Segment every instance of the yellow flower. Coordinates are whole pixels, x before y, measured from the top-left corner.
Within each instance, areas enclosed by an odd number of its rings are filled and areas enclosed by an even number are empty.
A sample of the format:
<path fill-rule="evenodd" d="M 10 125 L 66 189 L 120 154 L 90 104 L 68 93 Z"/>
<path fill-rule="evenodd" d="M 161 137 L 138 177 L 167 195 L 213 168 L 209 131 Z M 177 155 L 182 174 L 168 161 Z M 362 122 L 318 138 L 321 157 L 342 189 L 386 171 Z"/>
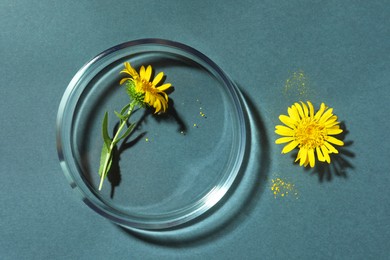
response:
<path fill-rule="evenodd" d="M 288 116 L 284 115 L 279 116 L 280 121 L 286 125 L 277 125 L 275 128 L 275 133 L 282 136 L 275 141 L 276 144 L 289 143 L 283 148 L 282 153 L 288 153 L 298 146 L 299 150 L 295 162 L 300 161 L 300 165 L 315 167 L 315 153 L 319 161 L 330 163 L 330 158 L 329 154 L 333 153 L 337 154 L 338 150 L 333 145 L 343 146 L 344 142 L 332 136 L 343 132 L 337 121 L 337 116 L 332 113 L 334 109 L 326 107 L 324 103 L 322 103 L 319 110 L 315 114 L 313 104 L 308 101 L 306 106 L 304 102 L 294 104 L 288 108 Z"/>
<path fill-rule="evenodd" d="M 166 83 L 162 85 L 157 87 L 157 86 L 164 77 L 164 73 L 162 72 L 158 73 L 156 77 L 151 82 L 152 66 L 148 65 L 147 67 L 141 66 L 139 73 L 131 66 L 129 62 L 124 63 L 125 68 L 121 72 L 129 75 L 132 77 L 123 78 L 120 82 L 121 85 L 127 81 L 132 81 L 134 84 L 134 89 L 137 94 L 143 94 L 143 103 L 147 104 L 155 108 L 155 114 L 161 111 L 165 112 L 168 106 L 168 96 L 165 92 L 171 85 L 170 83 Z"/>

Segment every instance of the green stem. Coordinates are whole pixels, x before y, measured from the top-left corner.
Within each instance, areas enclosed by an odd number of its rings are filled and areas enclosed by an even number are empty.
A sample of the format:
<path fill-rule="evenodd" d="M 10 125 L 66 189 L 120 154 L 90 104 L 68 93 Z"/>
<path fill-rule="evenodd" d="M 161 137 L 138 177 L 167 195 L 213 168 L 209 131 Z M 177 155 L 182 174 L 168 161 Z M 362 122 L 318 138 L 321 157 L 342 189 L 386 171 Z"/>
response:
<path fill-rule="evenodd" d="M 112 153 L 113 149 L 118 141 L 118 139 L 120 135 L 121 132 L 125 126 L 127 122 L 127 119 L 130 118 L 136 104 L 135 100 L 134 102 L 133 100 L 130 104 L 129 108 L 128 108 L 126 120 L 122 120 L 122 121 L 117 131 L 114 136 L 110 146 L 107 153 L 102 172 L 99 187 L 99 192 L 102 188 L 104 179 L 106 176 L 106 172 L 109 164 L 112 159 Z"/>

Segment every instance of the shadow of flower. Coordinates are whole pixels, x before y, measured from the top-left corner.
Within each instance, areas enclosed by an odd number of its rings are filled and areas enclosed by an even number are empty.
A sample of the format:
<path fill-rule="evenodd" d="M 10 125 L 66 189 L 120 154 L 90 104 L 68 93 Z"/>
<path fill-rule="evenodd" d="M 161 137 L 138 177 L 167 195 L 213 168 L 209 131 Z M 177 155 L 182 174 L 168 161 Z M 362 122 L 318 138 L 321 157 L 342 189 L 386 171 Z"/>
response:
<path fill-rule="evenodd" d="M 120 145 L 119 147 L 115 146 L 113 150 L 112 161 L 111 167 L 107 175 L 107 178 L 111 185 L 111 189 L 110 196 L 111 200 L 114 197 L 115 193 L 115 188 L 120 185 L 121 181 L 121 173 L 120 166 L 119 162 L 121 158 L 121 154 L 126 150 L 130 148 L 138 142 L 146 133 L 147 132 L 143 132 L 134 137 L 130 142 L 129 140 L 133 133 L 126 137 Z M 138 128 L 141 123 L 145 120 L 147 114 L 145 111 L 143 115 L 137 123 L 136 127 L 134 128 Z M 113 135 L 114 135 L 118 129 L 119 125 L 119 123 L 118 122 L 114 128 L 112 136 Z"/>
<path fill-rule="evenodd" d="M 121 154 L 125 151 L 133 146 L 141 140 L 147 133 L 145 131 L 140 133 L 130 140 L 130 138 L 134 135 L 136 131 L 133 132 L 123 140 L 119 146 L 114 148 L 113 153 L 112 165 L 108 173 L 107 178 L 111 185 L 110 199 L 113 199 L 115 192 L 116 187 L 120 186 L 121 178 L 121 172 L 119 162 L 121 158 Z M 176 110 L 172 99 L 169 99 L 169 104 L 168 109 L 165 114 L 153 115 L 153 108 L 146 108 L 143 114 L 137 123 L 135 129 L 138 129 L 143 123 L 147 122 L 149 117 L 153 117 L 157 122 L 166 121 L 170 123 L 174 123 L 178 125 L 178 133 L 187 131 L 187 125 L 185 122 Z M 113 135 L 115 134 L 118 128 L 119 122 L 115 127 L 113 131 Z"/>

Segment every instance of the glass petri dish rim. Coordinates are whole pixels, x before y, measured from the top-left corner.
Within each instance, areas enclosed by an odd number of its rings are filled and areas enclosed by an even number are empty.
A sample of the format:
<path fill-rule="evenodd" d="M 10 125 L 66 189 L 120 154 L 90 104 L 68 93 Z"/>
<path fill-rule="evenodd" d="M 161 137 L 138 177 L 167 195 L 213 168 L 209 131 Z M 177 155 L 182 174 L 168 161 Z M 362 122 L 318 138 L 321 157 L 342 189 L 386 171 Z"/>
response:
<path fill-rule="evenodd" d="M 124 227 L 132 229 L 138 229 L 157 230 L 170 228 L 182 225 L 200 216 L 215 206 L 228 192 L 236 178 L 243 162 L 247 142 L 245 117 L 240 93 L 236 86 L 233 82 L 218 65 L 202 53 L 185 44 L 163 39 L 150 38 L 131 41 L 120 44 L 106 50 L 99 54 L 88 62 L 77 72 L 68 85 L 61 100 L 58 111 L 56 125 L 56 142 L 58 155 L 61 167 L 72 188 L 75 189 L 85 203 L 96 212 L 111 221 Z M 148 216 L 144 215 L 130 215 L 124 214 L 97 198 L 96 194 L 91 190 L 78 173 L 78 168 L 74 159 L 74 152 L 72 146 L 72 123 L 77 101 L 73 98 L 83 91 L 80 87 L 79 83 L 88 79 L 88 74 L 96 75 L 104 62 L 111 59 L 120 59 L 126 56 L 126 50 L 130 50 L 133 48 L 140 48 L 171 53 L 191 59 L 205 68 L 216 77 L 217 77 L 231 98 L 235 111 L 237 119 L 237 141 L 238 139 L 237 155 L 230 172 L 225 174 L 219 183 L 214 186 L 208 193 L 195 202 L 184 208 L 164 214 Z"/>

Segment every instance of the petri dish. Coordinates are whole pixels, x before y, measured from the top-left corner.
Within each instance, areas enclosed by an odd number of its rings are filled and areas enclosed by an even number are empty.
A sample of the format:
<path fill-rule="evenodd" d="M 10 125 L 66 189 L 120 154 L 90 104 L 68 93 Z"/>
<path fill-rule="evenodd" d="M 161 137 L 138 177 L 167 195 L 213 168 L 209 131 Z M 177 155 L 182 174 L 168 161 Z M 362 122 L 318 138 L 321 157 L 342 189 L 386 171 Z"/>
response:
<path fill-rule="evenodd" d="M 59 106 L 56 125 L 57 150 L 62 169 L 71 186 L 88 206 L 100 215 L 121 226 L 131 229 L 160 230 L 178 227 L 196 219 L 220 203 L 232 187 L 239 174 L 243 164 L 247 141 L 244 109 L 238 88 L 222 69 L 202 53 L 185 44 L 161 39 L 140 39 L 115 46 L 101 53 L 84 65 L 75 75 L 66 89 Z M 138 71 L 140 66 L 152 65 L 155 75 L 162 70 L 166 76 L 165 81 L 171 83 L 173 87 L 169 95 L 170 100 L 168 112 L 158 116 L 148 109 L 139 109 L 135 111 L 130 120 L 137 123 L 137 127 L 129 137 L 118 144 L 111 169 L 101 191 L 98 190 L 100 177 L 98 172 L 102 143 L 101 125 L 105 111 L 109 114 L 109 129 L 114 130 L 118 121 L 113 112 L 118 111 L 130 101 L 123 86 L 119 85 L 124 62 L 129 62 Z"/>

